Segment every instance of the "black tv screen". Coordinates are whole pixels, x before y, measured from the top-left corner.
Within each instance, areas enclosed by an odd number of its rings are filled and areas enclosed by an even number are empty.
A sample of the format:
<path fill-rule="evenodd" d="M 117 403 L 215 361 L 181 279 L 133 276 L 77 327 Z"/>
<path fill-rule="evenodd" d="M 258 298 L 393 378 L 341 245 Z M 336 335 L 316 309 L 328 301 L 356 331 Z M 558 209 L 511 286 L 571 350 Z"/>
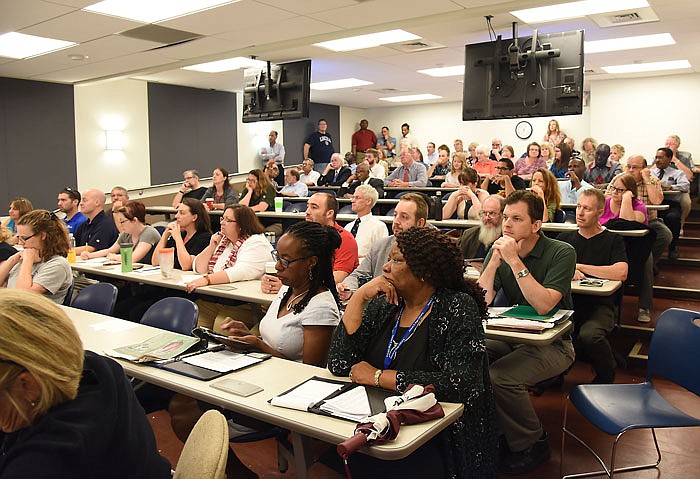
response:
<path fill-rule="evenodd" d="M 262 69 L 247 69 L 244 73 L 243 112 L 242 121 L 246 123 L 251 122 L 289 119 L 308 118 L 309 112 L 311 60 L 298 61 L 275 64 L 268 63 L 267 67 Z"/>
<path fill-rule="evenodd" d="M 582 114 L 583 94 L 583 69 L 584 65 L 583 42 L 584 36 L 582 30 L 550 34 L 538 34 L 536 29 L 531 37 L 519 37 L 516 42 L 498 37 L 495 41 L 465 45 L 465 72 L 463 88 L 463 121 L 478 120 Z M 536 45 L 533 49 L 533 38 Z"/>

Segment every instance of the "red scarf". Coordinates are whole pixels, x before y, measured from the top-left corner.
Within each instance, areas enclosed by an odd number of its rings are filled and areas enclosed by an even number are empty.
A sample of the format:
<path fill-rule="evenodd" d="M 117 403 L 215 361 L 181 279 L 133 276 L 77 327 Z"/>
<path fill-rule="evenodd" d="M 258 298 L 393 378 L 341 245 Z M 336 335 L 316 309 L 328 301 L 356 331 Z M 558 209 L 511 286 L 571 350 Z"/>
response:
<path fill-rule="evenodd" d="M 209 261 L 207 271 L 208 275 L 214 273 L 213 269 L 219 258 L 228 245 L 232 243 L 228 237 L 224 236 L 222 240 L 219 243 L 215 251 L 212 255 Z M 225 263 L 225 268 L 229 268 L 235 265 L 239 249 L 248 237 L 241 237 L 234 243 L 230 254 Z"/>

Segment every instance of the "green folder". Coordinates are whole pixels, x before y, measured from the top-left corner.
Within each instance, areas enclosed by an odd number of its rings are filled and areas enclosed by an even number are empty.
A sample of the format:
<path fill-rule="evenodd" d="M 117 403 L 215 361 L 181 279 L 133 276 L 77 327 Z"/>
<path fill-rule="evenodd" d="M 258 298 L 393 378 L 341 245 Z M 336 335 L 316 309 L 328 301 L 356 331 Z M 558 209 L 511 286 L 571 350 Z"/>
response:
<path fill-rule="evenodd" d="M 499 314 L 498 316 L 505 317 L 510 317 L 538 321 L 549 322 L 558 310 L 558 308 L 555 308 L 545 315 L 539 315 L 533 307 L 528 305 L 518 305 L 510 309 Z"/>

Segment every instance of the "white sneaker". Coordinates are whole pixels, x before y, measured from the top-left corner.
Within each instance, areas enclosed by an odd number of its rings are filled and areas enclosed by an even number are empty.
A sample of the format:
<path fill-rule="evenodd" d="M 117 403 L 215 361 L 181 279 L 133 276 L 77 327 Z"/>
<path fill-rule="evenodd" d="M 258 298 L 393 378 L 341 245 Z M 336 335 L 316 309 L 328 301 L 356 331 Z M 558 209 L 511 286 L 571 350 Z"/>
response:
<path fill-rule="evenodd" d="M 650 310 L 646 309 L 640 308 L 638 313 L 638 317 L 637 319 L 638 321 L 643 323 L 647 323 L 651 322 Z"/>

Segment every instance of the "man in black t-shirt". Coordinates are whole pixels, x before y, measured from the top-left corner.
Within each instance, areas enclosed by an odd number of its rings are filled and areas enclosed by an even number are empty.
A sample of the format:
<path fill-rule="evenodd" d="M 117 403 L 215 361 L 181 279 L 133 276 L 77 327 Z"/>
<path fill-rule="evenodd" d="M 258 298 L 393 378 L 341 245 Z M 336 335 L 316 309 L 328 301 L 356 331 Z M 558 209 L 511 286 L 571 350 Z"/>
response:
<path fill-rule="evenodd" d="M 602 279 L 623 281 L 627 278 L 628 266 L 624 243 L 622 237 L 600 226 L 599 219 L 604 210 L 605 198 L 599 189 L 590 189 L 582 192 L 577 204 L 576 219 L 579 230 L 562 233 L 558 239 L 570 244 L 575 248 L 577 256 L 576 270 L 573 279 L 578 280 L 592 277 Z M 591 362 L 596 374 L 593 383 L 613 383 L 615 376 L 615 361 L 607 336 L 613 329 L 618 311 L 614 296 L 594 296 L 573 294 L 574 310 L 574 343 L 578 353 L 586 356 Z"/>
<path fill-rule="evenodd" d="M 183 178 L 184 180 L 178 192 L 175 196 L 172 202 L 172 207 L 177 208 L 184 198 L 192 198 L 200 200 L 205 193 L 207 188 L 200 183 L 200 176 L 198 170 L 187 170 L 183 172 Z"/>
<path fill-rule="evenodd" d="M 516 190 L 525 190 L 526 186 L 525 181 L 518 176 L 513 174 L 514 165 L 511 159 L 505 158 L 501 158 L 498 162 L 495 175 L 486 175 L 482 183 L 481 188 L 486 190 L 491 194 L 499 194 L 504 197 Z"/>
<path fill-rule="evenodd" d="M 306 138 L 304 146 L 304 158 L 312 158 L 316 164 L 317 171 L 321 171 L 330 161 L 331 156 L 334 152 L 331 134 L 327 130 L 328 125 L 325 119 L 318 120 L 318 130 L 312 133 Z"/>

